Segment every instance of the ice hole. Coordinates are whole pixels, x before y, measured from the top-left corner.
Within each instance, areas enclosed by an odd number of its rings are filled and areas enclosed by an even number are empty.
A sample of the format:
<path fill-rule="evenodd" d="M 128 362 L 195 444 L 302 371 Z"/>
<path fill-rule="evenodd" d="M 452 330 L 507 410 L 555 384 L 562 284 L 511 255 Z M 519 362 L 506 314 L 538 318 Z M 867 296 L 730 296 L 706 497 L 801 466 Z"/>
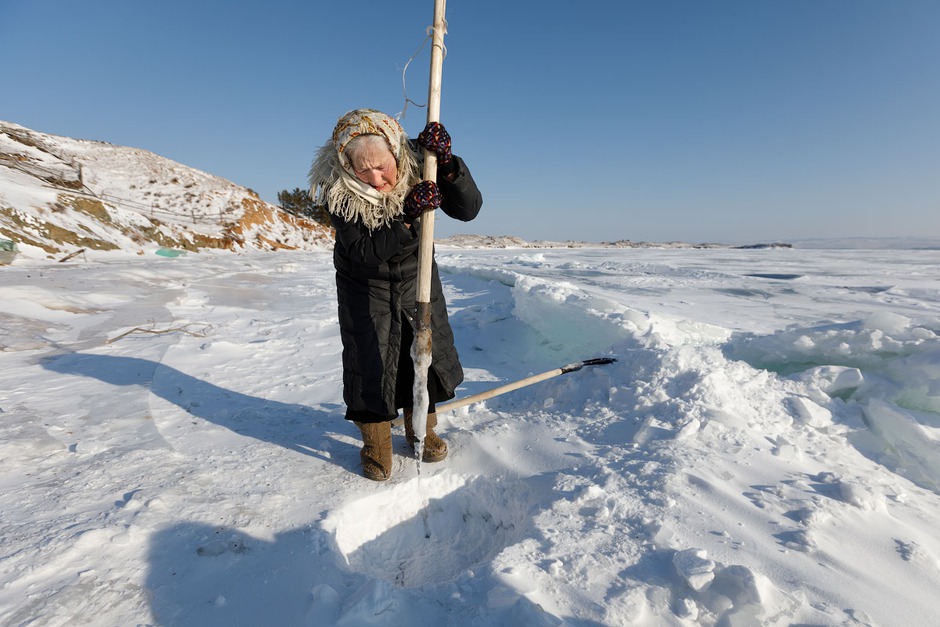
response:
<path fill-rule="evenodd" d="M 409 588 L 449 581 L 491 559 L 503 549 L 523 538 L 531 518 L 523 484 L 480 478 L 469 480 L 448 473 L 425 478 L 418 478 L 346 505 L 328 515 L 323 524 L 324 529 L 332 533 L 338 550 L 351 570 Z"/>

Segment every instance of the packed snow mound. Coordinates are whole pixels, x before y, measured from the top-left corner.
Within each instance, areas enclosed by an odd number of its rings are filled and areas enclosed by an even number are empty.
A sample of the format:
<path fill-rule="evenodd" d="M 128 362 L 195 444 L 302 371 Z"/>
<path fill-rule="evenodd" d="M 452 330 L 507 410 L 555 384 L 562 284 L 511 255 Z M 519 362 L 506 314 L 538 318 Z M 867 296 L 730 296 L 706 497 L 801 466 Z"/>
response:
<path fill-rule="evenodd" d="M 0 120 L 0 238 L 14 241 L 22 255 L 35 258 L 60 257 L 81 250 L 115 250 L 142 253 L 159 248 L 185 250 L 223 249 L 235 251 L 292 249 L 315 250 L 331 245 L 329 230 L 314 222 L 297 218 L 260 199 L 253 191 L 213 175 L 189 167 L 144 150 L 46 134 Z"/>

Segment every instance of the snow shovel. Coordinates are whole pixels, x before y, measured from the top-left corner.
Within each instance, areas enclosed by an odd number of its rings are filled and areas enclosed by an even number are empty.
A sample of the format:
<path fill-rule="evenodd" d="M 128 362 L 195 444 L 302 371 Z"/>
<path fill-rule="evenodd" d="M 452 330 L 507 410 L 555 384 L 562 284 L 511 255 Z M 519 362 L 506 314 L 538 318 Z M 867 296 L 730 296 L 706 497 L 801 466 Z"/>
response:
<path fill-rule="evenodd" d="M 606 365 L 618 361 L 614 358 L 595 358 L 574 363 L 504 385 L 491 390 L 450 402 L 436 407 L 437 413 L 449 411 L 477 402 L 486 400 L 520 388 L 524 387 L 564 374 L 580 370 L 586 366 Z"/>

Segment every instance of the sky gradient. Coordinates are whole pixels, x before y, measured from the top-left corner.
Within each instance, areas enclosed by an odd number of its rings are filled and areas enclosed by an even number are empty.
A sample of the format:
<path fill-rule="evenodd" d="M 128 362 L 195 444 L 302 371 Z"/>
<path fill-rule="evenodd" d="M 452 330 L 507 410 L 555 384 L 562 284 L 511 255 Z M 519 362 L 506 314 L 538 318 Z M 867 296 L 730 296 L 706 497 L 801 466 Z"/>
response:
<path fill-rule="evenodd" d="M 720 0 L 577 2 L 450 1 L 441 116 L 484 194 L 484 211 L 469 225 L 439 218 L 436 234 L 471 233 L 520 236 L 524 239 L 670 241 L 745 243 L 819 237 L 940 236 L 940 3 L 935 0 Z M 433 16 L 433 0 L 390 3 L 367 0 L 354 3 L 271 0 L 240 7 L 227 2 L 6 0 L 0 1 L 0 52 L 5 60 L 0 97 L 0 118 L 44 132 L 143 148 L 251 188 L 273 203 L 279 190 L 303 187 L 314 150 L 327 139 L 337 118 L 348 110 L 369 105 L 394 115 L 403 110 L 402 68 L 421 46 Z M 407 70 L 407 96 L 421 104 L 427 100 L 429 45 L 425 45 Z M 427 110 L 409 104 L 402 123 L 411 136 L 423 128 Z"/>

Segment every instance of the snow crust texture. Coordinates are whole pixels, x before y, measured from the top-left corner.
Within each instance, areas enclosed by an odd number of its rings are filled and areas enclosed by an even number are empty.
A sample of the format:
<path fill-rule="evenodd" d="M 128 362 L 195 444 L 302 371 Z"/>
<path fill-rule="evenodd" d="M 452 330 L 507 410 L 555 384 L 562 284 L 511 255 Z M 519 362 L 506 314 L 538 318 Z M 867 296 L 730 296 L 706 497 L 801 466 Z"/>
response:
<path fill-rule="evenodd" d="M 439 416 L 451 453 L 445 461 L 418 468 L 401 430 L 396 428 L 394 477 L 382 485 L 360 477 L 358 431 L 343 418 L 341 352 L 330 254 L 325 252 L 204 253 L 172 258 L 103 252 L 62 264 L 20 258 L 0 274 L 0 480 L 5 502 L 0 514 L 0 624 L 7 625 L 628 625 L 930 625 L 940 622 L 940 446 L 940 291 L 935 274 L 940 251 L 776 250 L 472 250 L 438 247 L 437 257 L 467 378 L 458 395 L 465 396 L 590 357 L 616 357 L 612 364 L 584 369 Z"/>

